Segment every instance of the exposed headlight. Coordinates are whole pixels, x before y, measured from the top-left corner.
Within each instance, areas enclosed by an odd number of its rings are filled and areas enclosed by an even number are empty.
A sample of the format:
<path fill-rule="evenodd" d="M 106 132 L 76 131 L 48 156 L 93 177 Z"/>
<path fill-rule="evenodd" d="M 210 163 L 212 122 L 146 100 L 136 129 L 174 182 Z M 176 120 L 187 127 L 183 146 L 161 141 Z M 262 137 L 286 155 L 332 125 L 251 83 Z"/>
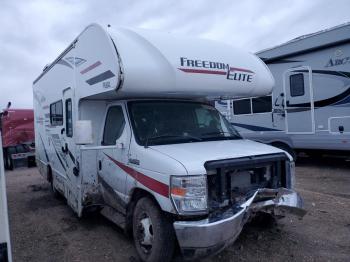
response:
<path fill-rule="evenodd" d="M 175 207 L 179 214 L 200 213 L 207 213 L 207 180 L 205 175 L 201 175 L 199 176 L 182 176 L 184 177 L 176 176 L 171 176 L 171 197 L 175 206 Z"/>

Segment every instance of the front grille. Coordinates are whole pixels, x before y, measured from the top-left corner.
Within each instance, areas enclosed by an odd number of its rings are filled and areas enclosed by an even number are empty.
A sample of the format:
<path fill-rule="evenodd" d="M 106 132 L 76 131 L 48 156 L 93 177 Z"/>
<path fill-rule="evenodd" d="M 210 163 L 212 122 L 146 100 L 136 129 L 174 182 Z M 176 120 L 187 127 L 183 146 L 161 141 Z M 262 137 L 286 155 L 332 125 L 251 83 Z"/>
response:
<path fill-rule="evenodd" d="M 215 210 L 229 206 L 238 205 L 244 202 L 255 193 L 258 188 L 266 188 L 273 189 L 285 186 L 286 176 L 286 169 L 285 162 L 287 159 L 285 154 L 271 154 L 269 155 L 255 156 L 242 158 L 212 161 L 206 163 L 205 166 L 207 170 L 208 188 L 208 205 L 210 210 Z M 270 199 L 274 196 L 270 195 L 258 199 L 263 200 Z"/>

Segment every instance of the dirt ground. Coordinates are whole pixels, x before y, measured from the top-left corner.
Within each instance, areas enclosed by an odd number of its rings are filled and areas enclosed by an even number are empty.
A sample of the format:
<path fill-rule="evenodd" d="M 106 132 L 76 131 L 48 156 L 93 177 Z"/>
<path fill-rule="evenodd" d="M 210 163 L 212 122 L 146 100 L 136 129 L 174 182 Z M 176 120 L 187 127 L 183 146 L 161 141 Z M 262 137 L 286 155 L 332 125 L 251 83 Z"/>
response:
<path fill-rule="evenodd" d="M 350 257 L 350 162 L 334 159 L 311 159 L 305 158 L 299 160 L 296 168 L 297 180 L 297 189 L 303 197 L 307 214 L 301 221 L 291 216 L 279 220 L 275 226 L 263 226 L 255 224 L 247 225 L 237 241 L 217 256 L 205 259 L 206 262 L 223 261 L 349 261 Z M 49 185 L 41 177 L 36 168 L 14 170 L 6 174 L 9 206 L 10 226 L 14 261 L 137 261 L 135 249 L 132 240 L 126 237 L 119 228 L 100 216 L 89 218 L 78 219 L 70 209 L 63 201 L 55 199 L 49 189 Z"/>

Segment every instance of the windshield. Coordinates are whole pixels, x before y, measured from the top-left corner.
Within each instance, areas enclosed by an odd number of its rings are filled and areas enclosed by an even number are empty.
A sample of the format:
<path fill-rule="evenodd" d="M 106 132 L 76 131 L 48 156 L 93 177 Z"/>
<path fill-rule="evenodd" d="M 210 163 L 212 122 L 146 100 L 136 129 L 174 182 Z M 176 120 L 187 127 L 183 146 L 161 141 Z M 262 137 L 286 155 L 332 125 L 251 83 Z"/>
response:
<path fill-rule="evenodd" d="M 134 101 L 128 103 L 131 120 L 136 140 L 139 144 L 145 146 L 183 143 L 209 141 L 239 139 L 241 138 L 239 134 L 225 118 L 213 107 L 203 103 L 180 101 Z"/>

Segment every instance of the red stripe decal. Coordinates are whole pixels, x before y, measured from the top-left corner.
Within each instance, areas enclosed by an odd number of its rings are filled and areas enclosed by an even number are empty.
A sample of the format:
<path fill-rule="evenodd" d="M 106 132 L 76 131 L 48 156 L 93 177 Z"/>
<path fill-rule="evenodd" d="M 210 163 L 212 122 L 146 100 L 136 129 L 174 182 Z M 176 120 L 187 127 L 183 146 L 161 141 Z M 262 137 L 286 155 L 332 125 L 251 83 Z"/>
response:
<path fill-rule="evenodd" d="M 231 67 L 230 66 L 230 71 L 239 71 L 243 72 L 254 73 L 253 71 L 246 69 Z"/>
<path fill-rule="evenodd" d="M 225 71 L 218 71 L 210 70 L 194 69 L 189 69 L 177 68 L 180 70 L 187 73 L 195 73 L 208 74 L 225 75 L 228 73 Z"/>
<path fill-rule="evenodd" d="M 124 164 L 114 159 L 108 155 L 104 153 L 107 157 L 125 172 L 128 174 L 140 183 L 146 187 L 159 194 L 163 196 L 168 198 L 169 196 L 169 186 L 165 184 L 143 174 Z"/>
<path fill-rule="evenodd" d="M 100 65 L 102 64 L 100 63 L 102 62 L 98 61 L 93 64 L 89 66 L 80 72 L 82 74 L 84 74 Z"/>

